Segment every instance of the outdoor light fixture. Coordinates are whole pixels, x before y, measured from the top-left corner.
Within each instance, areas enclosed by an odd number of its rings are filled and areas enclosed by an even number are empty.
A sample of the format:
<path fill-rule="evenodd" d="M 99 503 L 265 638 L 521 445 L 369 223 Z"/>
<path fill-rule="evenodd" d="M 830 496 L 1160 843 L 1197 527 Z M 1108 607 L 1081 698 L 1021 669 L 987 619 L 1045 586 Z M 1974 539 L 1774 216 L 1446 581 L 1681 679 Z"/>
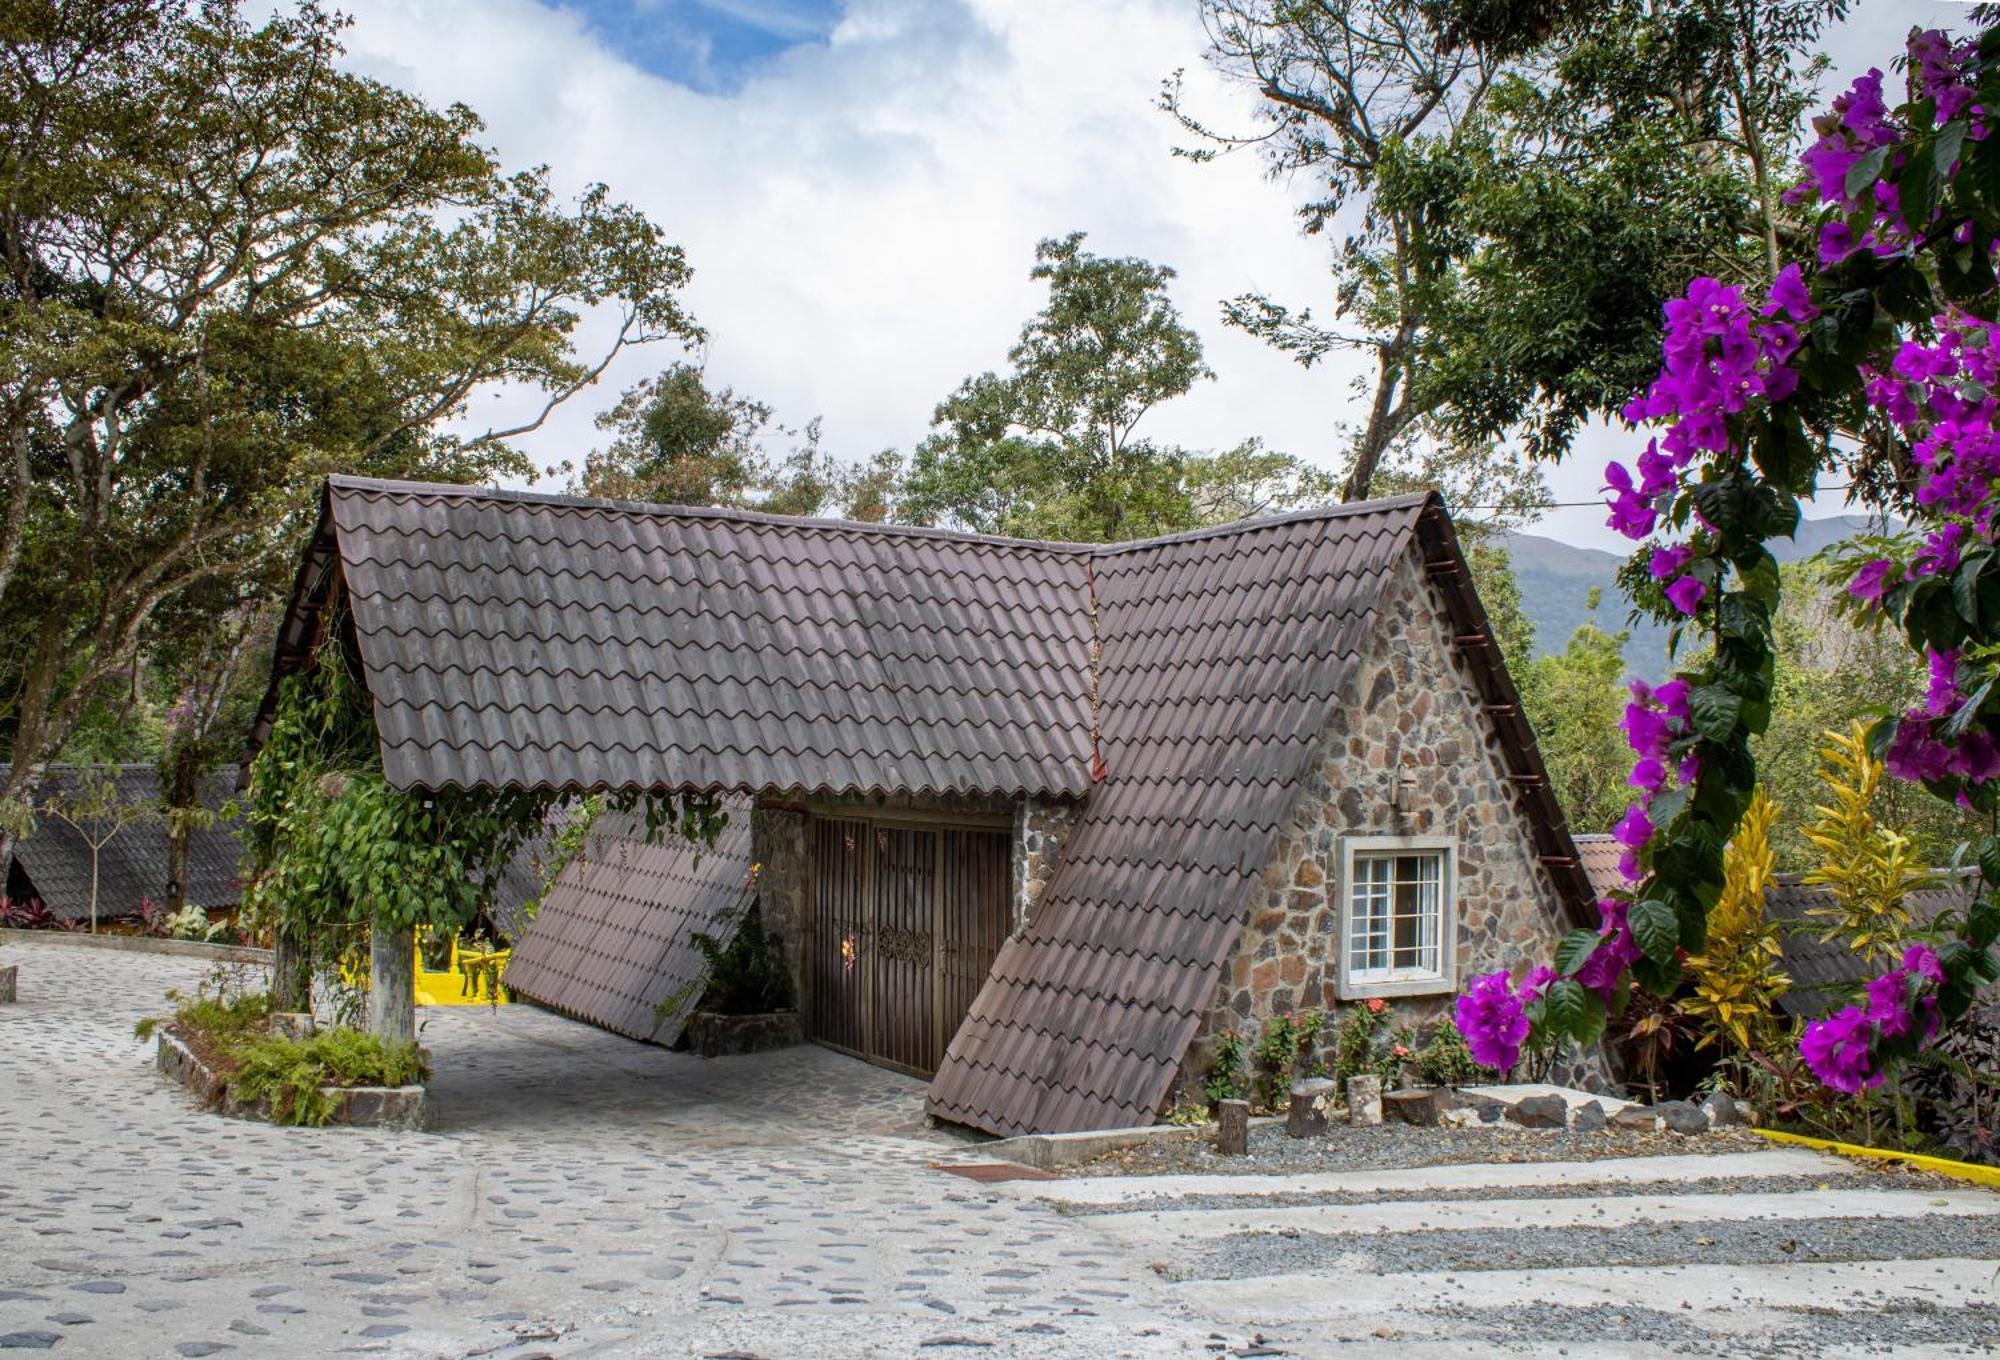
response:
<path fill-rule="evenodd" d="M 1417 786 L 1415 767 L 1406 762 L 1400 766 L 1392 782 L 1391 795 L 1391 808 L 1399 817 L 1409 815 L 1415 809 Z"/>

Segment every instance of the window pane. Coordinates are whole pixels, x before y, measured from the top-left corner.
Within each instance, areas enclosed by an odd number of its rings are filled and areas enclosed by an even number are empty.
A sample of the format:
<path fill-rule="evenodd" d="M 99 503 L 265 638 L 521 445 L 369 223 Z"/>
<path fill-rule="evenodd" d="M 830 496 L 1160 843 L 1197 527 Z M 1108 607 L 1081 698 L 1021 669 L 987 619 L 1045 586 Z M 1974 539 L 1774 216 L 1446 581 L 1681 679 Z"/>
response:
<path fill-rule="evenodd" d="M 1443 854 L 1438 852 L 1410 854 L 1357 855 L 1354 860 L 1349 923 L 1349 967 L 1351 973 L 1439 973 L 1442 967 L 1443 909 Z"/>

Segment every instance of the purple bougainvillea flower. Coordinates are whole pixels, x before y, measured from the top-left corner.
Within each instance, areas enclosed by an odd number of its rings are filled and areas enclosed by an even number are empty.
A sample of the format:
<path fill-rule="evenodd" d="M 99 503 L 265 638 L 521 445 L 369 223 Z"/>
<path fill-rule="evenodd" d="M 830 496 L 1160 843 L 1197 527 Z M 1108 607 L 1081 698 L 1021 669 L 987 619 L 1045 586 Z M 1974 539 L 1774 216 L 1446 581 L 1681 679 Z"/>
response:
<path fill-rule="evenodd" d="M 1924 710 L 1930 717 L 1945 717 L 1956 708 L 1960 698 L 1957 682 L 1957 674 L 1960 658 L 1958 649 L 1927 649 L 1928 681 Z"/>
<path fill-rule="evenodd" d="M 1664 581 L 1676 575 L 1683 570 L 1694 554 L 1692 547 L 1686 544 L 1674 544 L 1656 549 L 1651 554 L 1648 566 L 1649 573 L 1654 581 Z"/>
<path fill-rule="evenodd" d="M 1651 795 L 1661 791 L 1667 782 L 1668 772 L 1664 761 L 1655 756 L 1648 755 L 1643 757 L 1635 763 L 1628 777 L 1628 785 L 1645 791 Z"/>
<path fill-rule="evenodd" d="M 1861 567 L 1847 585 L 1847 593 L 1853 598 L 1873 604 L 1878 603 L 1888 587 L 1888 577 L 1894 565 L 1889 559 L 1874 559 Z"/>
<path fill-rule="evenodd" d="M 1614 895 L 1600 899 L 1600 941 L 1595 950 L 1575 975 L 1579 984 L 1596 993 L 1608 1003 L 1612 1000 L 1620 979 L 1644 955 L 1629 927 L 1627 903 Z"/>
<path fill-rule="evenodd" d="M 1867 1015 L 1859 1006 L 1848 1006 L 1833 1016 L 1809 1023 L 1800 1042 L 1801 1056 L 1819 1079 L 1833 1089 L 1852 1095 L 1880 1084 L 1884 1077 L 1874 1068 L 1870 1051 L 1873 1029 Z"/>
<path fill-rule="evenodd" d="M 1768 294 L 1768 301 L 1761 314 L 1768 317 L 1782 313 L 1798 324 L 1808 323 L 1819 316 L 1819 309 L 1813 304 L 1799 264 L 1793 263 L 1785 266 L 1774 279 Z"/>
<path fill-rule="evenodd" d="M 1614 829 L 1613 834 L 1618 843 L 1629 848 L 1637 849 L 1649 841 L 1655 830 L 1645 807 L 1640 804 L 1632 804 Z"/>
<path fill-rule="evenodd" d="M 1858 247 L 1851 230 L 1845 221 L 1835 220 L 1823 226 L 1819 238 L 1819 261 L 1824 268 L 1835 265 L 1852 255 Z"/>
<path fill-rule="evenodd" d="M 1668 599 L 1682 615 L 1693 615 L 1708 592 L 1707 586 L 1692 576 L 1683 576 L 1668 586 L 1665 592 Z"/>
<path fill-rule="evenodd" d="M 1885 769 L 1894 777 L 1913 782 L 1926 782 L 1940 779 L 1950 772 L 1951 751 L 1935 738 L 1929 723 L 1912 714 L 1905 716 L 1884 756 Z"/>
<path fill-rule="evenodd" d="M 1525 978 L 1521 987 L 1521 995 L 1524 1000 L 1539 997 L 1546 991 L 1549 985 L 1557 979 L 1557 974 L 1554 969 L 1546 965 L 1537 965 Z"/>
<path fill-rule="evenodd" d="M 1507 971 L 1501 970 L 1474 979 L 1470 988 L 1456 1000 L 1455 1020 L 1475 1061 L 1486 1067 L 1505 1072 L 1514 1067 L 1530 1028 L 1521 1000 L 1510 988 Z"/>

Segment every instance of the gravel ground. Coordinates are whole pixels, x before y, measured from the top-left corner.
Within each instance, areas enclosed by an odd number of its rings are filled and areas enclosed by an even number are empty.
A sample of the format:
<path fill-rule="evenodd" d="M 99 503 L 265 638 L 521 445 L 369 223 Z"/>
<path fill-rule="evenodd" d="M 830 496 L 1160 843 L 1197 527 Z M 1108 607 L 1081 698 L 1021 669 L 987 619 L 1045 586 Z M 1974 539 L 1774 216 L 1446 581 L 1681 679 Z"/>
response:
<path fill-rule="evenodd" d="M 1164 1211 L 1329 1207 L 1405 1202 L 1475 1201 L 1529 1197 L 1539 1200 L 1680 1195 L 1808 1192 L 1850 1186 L 1863 1173 L 1835 1167 L 1828 1175 L 1793 1175 L 1706 1177 L 1668 1181 L 1589 1181 L 1534 1186 L 1531 1191 L 1517 1185 L 1504 1185 L 1257 1194 L 1195 1194 L 1156 1196 L 1105 1203 L 1054 1202 L 1056 1210 L 1072 1217 Z M 1889 1184 L 1870 1184 L 1869 1188 L 1904 1189 L 1950 1188 L 1956 1183 L 1926 1173 L 1903 1171 Z"/>
<path fill-rule="evenodd" d="M 1421 1311 L 1454 1334 L 1478 1337 L 1504 1349 L 1544 1350 L 1569 1344 L 1600 1346 L 1654 1345 L 1685 1354 L 1774 1357 L 1819 1356 L 1836 1347 L 1898 1349 L 1923 1345 L 1945 1347 L 1948 1353 L 1988 1353 L 2000 1342 L 2000 1307 L 1984 1304 L 1950 1308 L 1925 1303 L 1891 1302 L 1872 1310 L 1774 1309 L 1791 1320 L 1770 1336 L 1716 1336 L 1691 1325 L 1686 1314 L 1605 1304 L 1579 1308 L 1532 1304 L 1503 1309 L 1438 1306 Z"/>
<path fill-rule="evenodd" d="M 1063 1171 L 1073 1177 L 1184 1174 L 1286 1174 L 1376 1169 L 1397 1169 L 1446 1164 L 1549 1162 L 1695 1153 L 1715 1154 L 1769 1149 L 1770 1143 L 1746 1129 L 1724 1129 L 1690 1137 L 1670 1133 L 1607 1130 L 1593 1133 L 1486 1126 L 1474 1129 L 1422 1128 L 1398 1123 L 1375 1126 L 1333 1125 L 1322 1139 L 1287 1138 L 1280 1124 L 1252 1129 L 1247 1156 L 1219 1157 L 1211 1139 L 1166 1140 L 1112 1153 Z"/>
<path fill-rule="evenodd" d="M 1783 1218 L 1705 1223 L 1676 1221 L 1607 1227 L 1433 1229 L 1384 1234 L 1322 1233 L 1291 1229 L 1232 1234 L 1162 1272 L 1170 1279 L 1235 1279 L 1327 1269 L 1367 1270 L 1380 1274 L 1693 1264 L 1733 1265 L 2000 1257 L 2000 1218 L 1939 1216 L 1920 1218 Z"/>

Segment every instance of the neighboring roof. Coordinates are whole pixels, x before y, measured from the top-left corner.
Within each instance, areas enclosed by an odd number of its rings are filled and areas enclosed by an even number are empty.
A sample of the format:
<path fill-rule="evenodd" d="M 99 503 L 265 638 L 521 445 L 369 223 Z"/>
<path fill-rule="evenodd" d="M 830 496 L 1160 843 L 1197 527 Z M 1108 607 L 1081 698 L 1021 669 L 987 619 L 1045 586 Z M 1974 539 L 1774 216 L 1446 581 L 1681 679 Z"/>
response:
<path fill-rule="evenodd" d="M 552 856 L 558 852 L 558 839 L 574 814 L 572 804 L 562 803 L 551 810 L 542 827 L 519 847 L 503 871 L 487 903 L 486 913 L 496 929 L 509 940 L 519 940 L 528 925 L 527 908 L 542 896 Z"/>
<path fill-rule="evenodd" d="M 344 583 L 383 747 L 384 773 L 395 787 L 685 788 L 705 791 L 774 789 L 829 796 L 893 791 L 1079 795 L 1088 787 L 1090 762 L 1089 598 L 1085 557 L 1053 545 L 722 511 L 635 506 L 520 493 L 335 477 L 281 637 L 277 673 L 296 667 L 312 649 L 335 566 Z M 276 683 L 252 739 L 267 731 Z"/>
<path fill-rule="evenodd" d="M 1573 840 L 1584 872 L 1596 897 L 1602 898 L 1629 886 L 1619 868 L 1623 848 L 1612 835 L 1603 833 L 1573 834 Z"/>
<path fill-rule="evenodd" d="M 669 1045 L 677 1039 L 703 988 L 707 969 L 690 937 L 702 931 L 726 946 L 753 896 L 748 806 L 737 799 L 714 847 L 703 849 L 669 831 L 663 844 L 647 845 L 643 818 L 606 813 L 592 826 L 583 851 L 567 865 L 517 942 L 504 980 L 517 995 L 633 1038 Z"/>
<path fill-rule="evenodd" d="M 1860 985 L 1884 971 L 1886 964 L 1860 954 L 1844 943 L 1820 938 L 1827 923 L 1812 916 L 1810 911 L 1834 907 L 1833 895 L 1827 887 L 1801 884 L 1797 875 L 1783 875 L 1765 892 L 1766 919 L 1783 926 L 1784 967 L 1793 984 L 1779 1002 L 1785 1011 L 1794 1016 L 1816 1019 L 1851 1001 Z M 1954 879 L 1947 871 L 1940 871 L 1939 886 L 1909 894 L 1904 903 L 1915 929 L 1928 928 L 1948 908 L 1964 908 L 1976 883 L 1976 871 L 1965 870 Z"/>
<path fill-rule="evenodd" d="M 1578 919 L 1590 900 L 1514 695 L 1469 585 L 1450 525 L 1435 498 L 1418 496 L 1366 503 L 1105 552 L 1095 564 L 1102 641 L 1102 745 L 1108 773 L 1068 839 L 1029 929 L 1007 941 L 933 1082 L 927 1108 L 939 1117 L 998 1133 L 1059 1132 L 1150 1123 L 1211 998 L 1331 713 L 1376 625 L 1378 602 L 1398 563 L 1422 547 L 1421 565 L 1444 589 L 1448 609 L 1523 795 L 1530 800 L 1538 845 Z"/>
<path fill-rule="evenodd" d="M 59 919 L 87 919 L 90 913 L 91 854 L 87 840 L 76 827 L 49 813 L 39 811 L 31 834 L 15 843 L 15 860 L 38 898 Z M 98 918 L 113 919 L 134 915 L 141 896 L 164 905 L 168 882 L 167 834 L 165 822 L 155 815 L 120 828 L 98 851 Z M 216 820 L 190 833 L 186 894 L 189 904 L 211 909 L 235 905 L 240 895 L 240 822 Z M 161 802 L 159 771 L 149 764 L 113 765 L 120 804 L 156 812 Z M 32 796 L 39 809 L 80 782 L 85 766 L 52 765 Z M 237 768 L 229 765 L 205 776 L 199 793 L 202 806 L 216 812 L 229 800 L 237 780 Z"/>

